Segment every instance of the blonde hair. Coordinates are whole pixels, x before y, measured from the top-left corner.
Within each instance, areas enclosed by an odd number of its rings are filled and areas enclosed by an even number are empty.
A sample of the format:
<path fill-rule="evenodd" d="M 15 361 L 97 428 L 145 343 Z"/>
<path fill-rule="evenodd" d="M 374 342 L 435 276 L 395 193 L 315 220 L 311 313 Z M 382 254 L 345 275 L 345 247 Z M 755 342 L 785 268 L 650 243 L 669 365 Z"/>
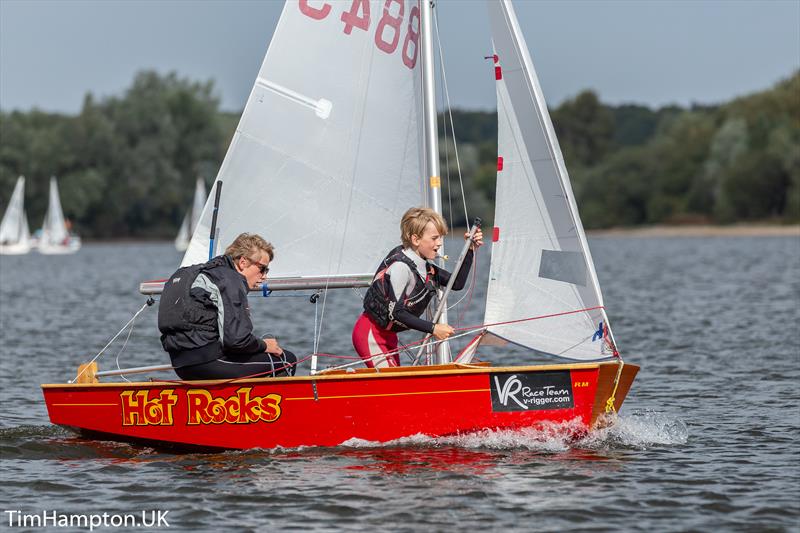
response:
<path fill-rule="evenodd" d="M 256 251 L 260 251 L 269 255 L 270 261 L 274 259 L 274 246 L 257 234 L 241 233 L 226 249 L 224 254 L 229 256 L 235 261 L 242 257 L 245 257 L 252 260 L 252 256 Z"/>
<path fill-rule="evenodd" d="M 441 215 L 429 208 L 423 208 L 415 207 L 406 211 L 402 218 L 400 226 L 401 232 L 401 239 L 404 247 L 408 248 L 412 247 L 411 237 L 414 235 L 421 237 L 427 224 L 432 222 L 442 236 L 446 235 L 448 232 L 447 224 Z"/>

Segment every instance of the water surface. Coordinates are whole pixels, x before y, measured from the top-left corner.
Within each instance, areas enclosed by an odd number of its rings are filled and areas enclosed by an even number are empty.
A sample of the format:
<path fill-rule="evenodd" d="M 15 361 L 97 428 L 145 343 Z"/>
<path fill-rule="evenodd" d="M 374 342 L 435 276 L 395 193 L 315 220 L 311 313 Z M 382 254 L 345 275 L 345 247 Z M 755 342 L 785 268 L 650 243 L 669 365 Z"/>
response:
<path fill-rule="evenodd" d="M 517 530 L 800 531 L 800 330 L 800 240 L 793 237 L 668 238 L 596 237 L 590 242 L 609 315 L 624 358 L 643 367 L 614 426 L 574 443 L 565 440 L 563 427 L 521 432 L 491 432 L 441 439 L 415 437 L 383 445 L 354 441 L 334 448 L 182 454 L 111 442 L 80 440 L 66 430 L 49 425 L 39 384 L 69 380 L 79 363 L 93 357 L 146 301 L 136 290 L 140 280 L 162 278 L 174 269 L 179 259 L 170 244 L 88 244 L 75 256 L 0 257 L 0 452 L 3 484 L 0 511 L 79 513 L 140 513 L 144 510 L 165 510 L 171 530 L 355 530 L 440 531 L 477 526 Z M 315 323 L 322 323 L 320 351 L 352 356 L 349 335 L 361 302 L 356 291 L 342 289 L 314 305 L 304 297 L 252 297 L 257 333 L 273 333 L 298 354 L 312 353 Z M 99 360 L 103 369 L 167 363 L 158 341 L 154 307 L 144 311 L 129 337 L 127 330 Z M 466 326 L 481 323 L 489 254 L 488 247 L 479 254 L 476 287 L 451 314 L 451 322 Z M 533 361 L 523 350 L 494 350 L 486 356 L 496 363 L 521 364 Z M 10 513 L 1 513 L 0 520 L 7 527 Z"/>

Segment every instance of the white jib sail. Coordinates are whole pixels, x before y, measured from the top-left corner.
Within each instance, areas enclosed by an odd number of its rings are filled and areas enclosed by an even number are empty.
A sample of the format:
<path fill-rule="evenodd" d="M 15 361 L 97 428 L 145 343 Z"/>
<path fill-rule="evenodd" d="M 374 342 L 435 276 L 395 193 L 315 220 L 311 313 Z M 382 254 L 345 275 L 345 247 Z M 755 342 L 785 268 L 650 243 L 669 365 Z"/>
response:
<path fill-rule="evenodd" d="M 49 198 L 48 208 L 44 219 L 41 240 L 41 244 L 50 245 L 61 245 L 67 242 L 69 235 L 66 226 L 60 200 L 56 177 L 50 177 Z"/>
<path fill-rule="evenodd" d="M 241 232 L 259 233 L 277 247 L 270 278 L 372 275 L 384 253 L 399 242 L 399 221 L 406 208 L 425 203 L 422 175 L 424 153 L 422 149 L 419 43 L 419 9 L 417 1 L 287 2 L 217 179 L 223 182 L 215 247 L 218 255 Z M 210 226 L 216 192 L 213 188 L 182 264 L 193 264 L 208 260 Z"/>
<path fill-rule="evenodd" d="M 485 324 L 513 323 L 489 327 L 489 331 L 496 336 L 530 348 L 539 353 L 574 360 L 597 360 L 611 356 L 604 338 L 610 331 L 596 274 L 562 155 L 536 74 L 511 4 L 507 1 L 488 1 L 494 47 L 500 74 L 497 83 L 498 117 L 498 164 L 495 224 L 485 320 Z"/>
<path fill-rule="evenodd" d="M 17 180 L 6 210 L 0 223 L 0 244 L 5 245 L 24 244 L 29 241 L 29 231 L 24 209 L 24 198 L 25 178 L 21 175 Z"/>

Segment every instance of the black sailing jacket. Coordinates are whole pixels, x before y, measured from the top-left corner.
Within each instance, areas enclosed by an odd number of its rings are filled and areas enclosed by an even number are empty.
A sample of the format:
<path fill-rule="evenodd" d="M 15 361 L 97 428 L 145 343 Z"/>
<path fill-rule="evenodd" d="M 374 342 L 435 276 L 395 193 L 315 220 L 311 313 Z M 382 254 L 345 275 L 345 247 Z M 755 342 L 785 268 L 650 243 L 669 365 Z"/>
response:
<path fill-rule="evenodd" d="M 177 367 L 207 362 L 223 356 L 234 359 L 236 355 L 264 352 L 266 343 L 254 336 L 247 296 L 249 291 L 246 280 L 235 268 L 230 256 L 219 256 L 204 264 L 184 267 L 175 272 L 166 283 L 160 300 L 158 322 L 162 345 L 170 354 L 173 365 Z M 200 274 L 204 274 L 208 282 L 192 287 Z"/>

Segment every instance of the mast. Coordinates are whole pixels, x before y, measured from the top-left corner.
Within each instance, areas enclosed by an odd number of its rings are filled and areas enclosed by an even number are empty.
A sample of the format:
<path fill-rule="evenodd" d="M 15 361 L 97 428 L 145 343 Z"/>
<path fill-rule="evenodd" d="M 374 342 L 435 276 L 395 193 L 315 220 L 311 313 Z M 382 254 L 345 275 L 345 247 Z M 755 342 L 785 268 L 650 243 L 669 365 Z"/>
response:
<path fill-rule="evenodd" d="M 421 0 L 421 27 L 423 78 L 423 111 L 425 123 L 426 157 L 427 162 L 429 200 L 430 208 L 442 215 L 441 184 L 439 161 L 437 115 L 435 93 L 435 81 L 432 30 L 432 16 L 433 2 L 429 0 Z M 446 341 L 437 345 L 437 364 L 445 364 L 451 361 L 449 345 Z M 446 302 L 440 290 L 439 295 L 443 299 L 441 305 L 443 311 L 437 322 L 447 323 L 447 313 Z M 443 259 L 439 259 L 439 266 L 444 266 Z M 439 253 L 444 256 L 444 245 Z"/>

